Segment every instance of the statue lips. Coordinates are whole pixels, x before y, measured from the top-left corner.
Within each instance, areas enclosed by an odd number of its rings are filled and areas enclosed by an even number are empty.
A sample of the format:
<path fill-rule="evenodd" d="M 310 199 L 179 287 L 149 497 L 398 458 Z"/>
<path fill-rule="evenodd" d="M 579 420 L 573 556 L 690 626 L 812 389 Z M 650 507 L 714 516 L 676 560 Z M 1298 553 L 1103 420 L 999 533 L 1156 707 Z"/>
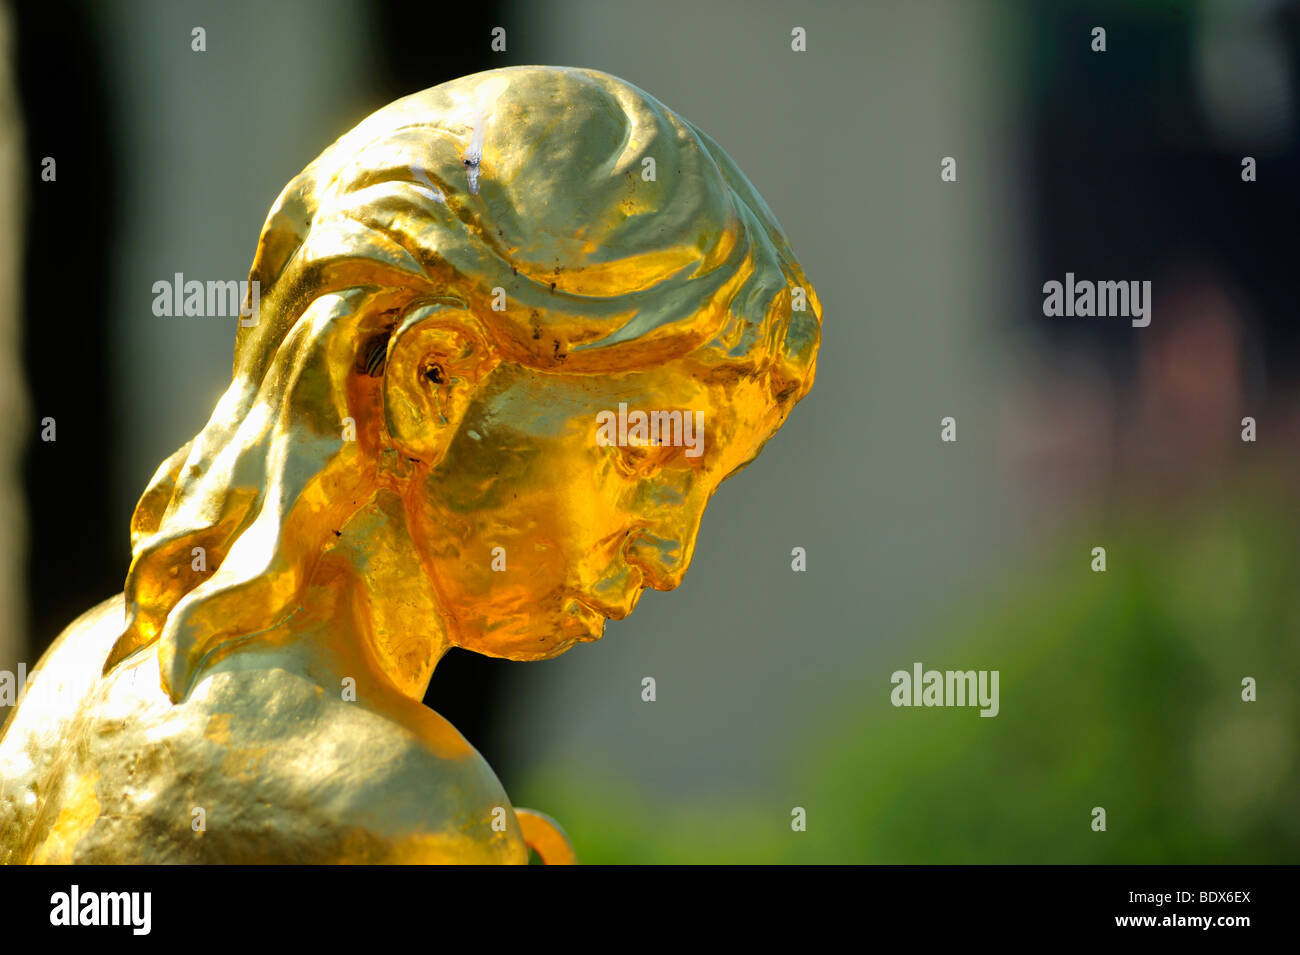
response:
<path fill-rule="evenodd" d="M 638 601 L 643 588 L 638 586 L 628 591 L 624 601 L 619 604 L 612 604 L 598 599 L 588 594 L 581 596 L 574 596 L 573 600 L 583 609 L 609 620 L 620 620 L 626 618 L 634 608 Z"/>
<path fill-rule="evenodd" d="M 620 620 L 626 618 L 636 606 L 644 589 L 645 572 L 634 564 L 624 563 L 617 571 L 611 572 L 594 584 L 583 588 L 579 593 L 570 594 L 582 607 L 610 620 Z M 596 596 L 600 593 L 614 595 L 618 598 L 613 601 Z"/>

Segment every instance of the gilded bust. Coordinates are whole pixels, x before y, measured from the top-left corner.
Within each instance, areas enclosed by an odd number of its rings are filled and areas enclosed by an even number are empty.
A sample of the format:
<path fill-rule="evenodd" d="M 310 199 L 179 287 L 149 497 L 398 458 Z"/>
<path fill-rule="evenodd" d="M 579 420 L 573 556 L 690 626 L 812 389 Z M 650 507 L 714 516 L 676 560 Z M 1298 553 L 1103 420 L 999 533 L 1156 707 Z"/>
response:
<path fill-rule="evenodd" d="M 548 862 L 571 861 L 566 838 L 542 815 L 514 809 L 490 767 L 451 725 L 420 702 L 436 663 L 452 645 L 511 660 L 541 660 L 601 636 L 606 621 L 629 615 L 644 588 L 673 589 L 688 568 L 705 505 L 722 480 L 751 462 L 813 383 L 822 309 L 771 211 L 720 146 L 630 83 L 590 70 L 526 66 L 477 74 L 395 101 L 342 137 L 283 189 L 263 227 L 250 273 L 261 300 L 237 331 L 232 382 L 201 432 L 159 467 L 130 522 L 133 557 L 123 593 L 81 616 L 56 640 L 33 673 L 34 692 L 12 713 L 0 742 L 0 859 L 7 862 L 528 862 L 530 845 Z"/>

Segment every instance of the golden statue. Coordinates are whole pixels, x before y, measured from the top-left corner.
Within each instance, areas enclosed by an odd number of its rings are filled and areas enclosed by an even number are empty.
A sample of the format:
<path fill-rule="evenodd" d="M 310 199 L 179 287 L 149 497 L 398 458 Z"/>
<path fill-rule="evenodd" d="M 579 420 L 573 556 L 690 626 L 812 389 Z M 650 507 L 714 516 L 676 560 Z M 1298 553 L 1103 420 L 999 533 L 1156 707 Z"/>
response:
<path fill-rule="evenodd" d="M 8 862 L 481 862 L 574 861 L 567 838 L 546 816 L 513 807 L 490 767 L 453 727 L 421 703 L 434 666 L 452 645 L 510 660 L 542 660 L 601 636 L 606 620 L 627 617 L 644 588 L 674 589 L 690 562 L 704 506 L 721 481 L 750 463 L 812 385 L 822 309 L 770 210 L 731 160 L 708 136 L 629 83 L 591 70 L 525 66 L 471 75 L 392 103 L 343 136 L 285 188 L 265 221 L 249 277 L 261 300 L 237 330 L 232 382 L 200 434 L 161 465 L 134 511 L 126 592 L 83 614 L 49 647 L 0 739 L 0 860 Z"/>

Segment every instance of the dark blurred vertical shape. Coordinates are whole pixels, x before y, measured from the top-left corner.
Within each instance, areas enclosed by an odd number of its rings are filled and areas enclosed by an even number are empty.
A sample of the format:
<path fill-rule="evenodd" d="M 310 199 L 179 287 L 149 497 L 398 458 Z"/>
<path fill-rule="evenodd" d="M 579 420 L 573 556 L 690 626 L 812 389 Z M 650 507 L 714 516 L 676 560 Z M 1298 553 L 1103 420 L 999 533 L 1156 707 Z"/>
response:
<path fill-rule="evenodd" d="M 1219 0 L 1198 4 L 1121 4 L 1102 10 L 1083 0 L 1029 6 L 1036 37 L 1030 121 L 1034 160 L 1036 282 L 1025 288 L 1024 320 L 1050 342 L 1097 349 L 1120 379 L 1132 376 L 1137 348 L 1148 342 L 1122 322 L 1041 320 L 1041 283 L 1073 271 L 1079 279 L 1151 279 L 1158 308 L 1173 284 L 1195 276 L 1223 284 L 1244 299 L 1245 333 L 1263 356 L 1271 380 L 1293 379 L 1300 371 L 1294 308 L 1294 229 L 1300 209 L 1300 155 L 1297 151 L 1295 102 L 1300 101 L 1300 3 L 1290 0 L 1250 4 Z M 1258 160 L 1258 182 L 1242 183 L 1240 161 L 1247 155 Z M 1107 29 L 1107 52 L 1092 52 L 1089 36 L 1096 25 Z M 1278 79 L 1259 68 L 1265 61 L 1288 73 Z M 1216 89 L 1231 95 L 1216 102 Z"/>
<path fill-rule="evenodd" d="M 126 529 L 110 527 L 107 481 L 103 480 L 114 446 L 109 415 L 105 286 L 115 198 L 115 171 L 103 118 L 107 115 L 101 66 L 92 37 L 91 15 L 83 5 L 45 2 L 17 4 L 15 20 L 19 92 L 26 135 L 21 165 L 27 199 L 21 305 L 22 361 L 30 393 L 30 411 L 18 419 L 26 443 L 25 482 L 27 505 L 27 586 L 30 614 L 26 635 L 28 659 L 34 661 L 59 631 L 82 612 L 120 590 L 129 558 Z M 41 420 L 55 418 L 56 441 L 41 441 Z M 56 181 L 41 181 L 42 158 L 55 159 Z"/>
<path fill-rule="evenodd" d="M 375 81 L 386 102 L 460 76 L 517 63 L 510 53 L 493 53 L 490 49 L 492 28 L 503 25 L 510 32 L 502 4 L 491 2 L 442 5 L 433 13 L 428 4 L 386 1 L 373 9 Z M 453 649 L 436 668 L 424 702 L 452 723 L 481 752 L 509 788 L 510 782 L 501 724 L 492 718 L 500 712 L 505 670 L 513 664 Z"/>
<path fill-rule="evenodd" d="M 20 459 L 31 422 L 19 357 L 19 298 L 25 175 L 32 168 L 24 161 L 22 124 L 15 85 L 13 20 L 9 4 L 0 4 L 0 525 L 4 530 L 0 535 L 0 669 L 13 670 L 26 651 L 26 615 L 22 579 L 26 527 L 21 490 Z"/>

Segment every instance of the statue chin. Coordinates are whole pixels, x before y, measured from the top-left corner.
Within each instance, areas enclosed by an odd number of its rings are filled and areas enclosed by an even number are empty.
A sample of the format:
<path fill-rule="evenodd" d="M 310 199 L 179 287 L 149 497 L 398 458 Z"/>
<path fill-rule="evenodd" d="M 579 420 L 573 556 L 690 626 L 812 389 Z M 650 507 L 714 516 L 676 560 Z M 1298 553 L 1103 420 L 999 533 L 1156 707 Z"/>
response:
<path fill-rule="evenodd" d="M 11 863 L 511 863 L 576 861 L 567 836 L 547 815 L 514 807 L 492 769 L 455 728 L 420 702 L 434 668 L 451 645 L 515 660 L 545 659 L 602 636 L 608 620 L 628 616 L 644 587 L 671 591 L 686 573 L 706 503 L 725 478 L 749 464 L 813 384 L 821 307 L 770 211 L 727 155 L 708 136 L 633 86 L 592 70 L 521 66 L 463 78 L 390 104 L 337 141 L 287 186 L 265 222 L 239 312 L 233 381 L 203 430 L 159 467 L 131 519 L 132 561 L 123 592 L 73 621 L 34 667 L 0 736 L 0 861 Z"/>
<path fill-rule="evenodd" d="M 533 620 L 522 620 L 507 631 L 497 628 L 485 632 L 481 631 L 472 639 L 457 644 L 463 648 L 487 656 L 518 661 L 552 659 L 568 651 L 578 644 L 599 641 L 604 635 L 608 621 L 604 615 L 575 600 L 567 601 L 565 612 L 540 616 Z"/>

